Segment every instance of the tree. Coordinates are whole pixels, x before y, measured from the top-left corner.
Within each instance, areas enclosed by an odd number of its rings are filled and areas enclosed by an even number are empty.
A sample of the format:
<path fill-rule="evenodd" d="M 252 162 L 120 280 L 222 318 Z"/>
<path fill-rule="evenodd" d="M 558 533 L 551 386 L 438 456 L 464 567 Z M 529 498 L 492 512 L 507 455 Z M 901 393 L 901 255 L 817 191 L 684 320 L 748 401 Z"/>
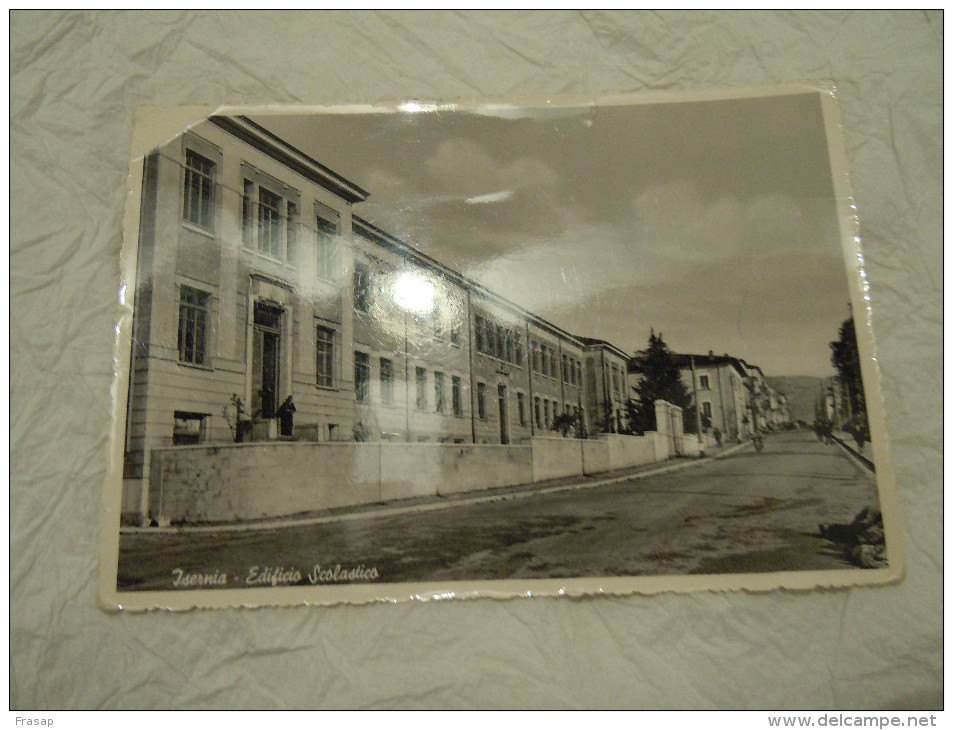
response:
<path fill-rule="evenodd" d="M 656 430 L 655 413 L 655 400 L 664 400 L 686 410 L 691 404 L 691 398 L 681 380 L 679 368 L 675 358 L 662 338 L 662 332 L 657 337 L 652 329 L 646 350 L 636 353 L 635 359 L 641 373 L 641 380 L 636 387 L 637 398 L 629 400 L 626 405 L 628 421 L 631 430 L 636 433 Z"/>
<path fill-rule="evenodd" d="M 860 445 L 869 438 L 869 430 L 859 351 L 857 344 L 855 325 L 852 318 L 847 318 L 841 325 L 839 332 L 839 339 L 830 343 L 832 354 L 831 359 L 839 380 L 843 400 L 850 417 L 848 429 L 855 437 Z"/>
<path fill-rule="evenodd" d="M 551 430 L 559 432 L 564 438 L 569 436 L 570 432 L 577 438 L 584 438 L 581 435 L 581 420 L 578 415 L 566 410 L 554 419 L 552 425 Z"/>

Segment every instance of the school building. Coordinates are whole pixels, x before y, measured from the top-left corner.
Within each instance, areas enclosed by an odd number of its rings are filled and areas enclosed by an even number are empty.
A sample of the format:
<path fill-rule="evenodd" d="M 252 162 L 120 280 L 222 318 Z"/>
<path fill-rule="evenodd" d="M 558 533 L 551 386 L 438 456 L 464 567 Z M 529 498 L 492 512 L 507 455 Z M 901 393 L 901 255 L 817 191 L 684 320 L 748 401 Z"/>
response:
<path fill-rule="evenodd" d="M 171 447 L 284 441 L 519 444 L 535 437 L 555 435 L 555 426 L 571 437 L 623 430 L 627 354 L 608 343 L 572 334 L 473 281 L 357 215 L 354 210 L 370 193 L 245 117 L 212 117 L 146 156 L 143 167 L 125 448 L 123 512 L 146 513 L 151 450 Z M 293 431 L 281 427 L 293 407 Z"/>

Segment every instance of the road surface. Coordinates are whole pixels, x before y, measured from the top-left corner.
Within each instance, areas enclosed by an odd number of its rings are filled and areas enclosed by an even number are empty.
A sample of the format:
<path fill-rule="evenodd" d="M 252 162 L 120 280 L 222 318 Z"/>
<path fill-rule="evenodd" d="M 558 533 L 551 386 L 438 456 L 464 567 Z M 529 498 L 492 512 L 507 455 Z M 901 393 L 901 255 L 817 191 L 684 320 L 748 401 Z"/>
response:
<path fill-rule="evenodd" d="M 189 576 L 215 576 L 221 587 L 236 588 L 277 579 L 291 580 L 297 570 L 303 585 L 316 564 L 323 570 L 374 570 L 379 582 L 391 582 L 693 574 L 853 568 L 836 548 L 818 536 L 819 523 L 848 522 L 866 505 L 878 505 L 874 478 L 846 457 L 838 447 L 819 443 L 811 432 L 797 431 L 769 436 L 760 454 L 750 446 L 723 459 L 705 461 L 684 470 L 604 486 L 545 494 L 519 495 L 496 501 L 319 524 L 230 532 L 178 534 L 123 534 L 120 543 L 119 590 L 162 590 L 188 586 Z"/>

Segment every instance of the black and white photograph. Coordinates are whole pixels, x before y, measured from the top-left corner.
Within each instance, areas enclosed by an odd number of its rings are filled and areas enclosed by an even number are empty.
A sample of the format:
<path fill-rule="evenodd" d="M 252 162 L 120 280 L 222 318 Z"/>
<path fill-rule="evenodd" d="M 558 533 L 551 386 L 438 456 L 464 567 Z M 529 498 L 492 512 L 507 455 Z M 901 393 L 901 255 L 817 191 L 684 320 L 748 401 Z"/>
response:
<path fill-rule="evenodd" d="M 388 106 L 222 110 L 160 135 L 132 159 L 123 264 L 125 317 L 118 323 L 115 468 L 107 486 L 101 605 L 129 609 L 352 603 L 434 597 L 513 597 L 821 587 L 887 583 L 902 577 L 895 498 L 869 321 L 863 257 L 832 87 L 803 85 L 587 100 L 543 99 L 455 104 L 410 101 Z M 138 120 L 163 129 L 157 109 Z"/>

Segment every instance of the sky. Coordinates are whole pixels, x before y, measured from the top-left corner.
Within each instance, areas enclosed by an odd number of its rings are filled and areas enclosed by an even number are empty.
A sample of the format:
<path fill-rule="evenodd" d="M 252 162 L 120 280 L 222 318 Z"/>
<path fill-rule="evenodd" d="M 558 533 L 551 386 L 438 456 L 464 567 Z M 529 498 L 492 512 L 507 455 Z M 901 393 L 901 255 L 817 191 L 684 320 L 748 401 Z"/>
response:
<path fill-rule="evenodd" d="M 371 193 L 367 201 L 355 205 L 355 213 L 409 244 L 574 334 L 607 340 L 630 354 L 645 347 L 652 328 L 675 352 L 730 354 L 760 366 L 766 375 L 832 375 L 829 344 L 848 315 L 848 282 L 819 94 L 812 93 L 743 99 L 483 112 L 449 110 L 293 116 L 253 115 L 252 119 Z"/>

